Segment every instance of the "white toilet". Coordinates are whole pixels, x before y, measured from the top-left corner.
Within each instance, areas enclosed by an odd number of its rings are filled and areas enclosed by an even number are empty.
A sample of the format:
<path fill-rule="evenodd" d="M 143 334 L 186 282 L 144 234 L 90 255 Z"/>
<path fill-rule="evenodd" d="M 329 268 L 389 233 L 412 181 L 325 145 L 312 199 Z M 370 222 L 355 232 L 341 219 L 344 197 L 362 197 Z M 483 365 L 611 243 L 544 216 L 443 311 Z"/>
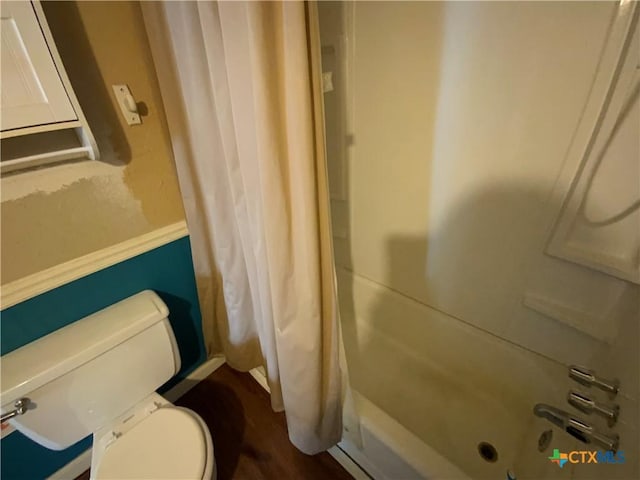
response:
<path fill-rule="evenodd" d="M 91 479 L 215 479 L 215 466 L 211 436 L 204 421 L 193 411 L 173 405 L 156 393 L 156 389 L 176 374 L 180 367 L 180 357 L 174 335 L 168 320 L 168 308 L 153 291 L 144 291 L 39 339 L 2 357 L 2 413 L 12 411 L 17 400 L 27 398 L 30 406 L 24 414 L 13 417 L 9 422 L 30 439 L 50 449 L 62 450 L 93 433 Z"/>

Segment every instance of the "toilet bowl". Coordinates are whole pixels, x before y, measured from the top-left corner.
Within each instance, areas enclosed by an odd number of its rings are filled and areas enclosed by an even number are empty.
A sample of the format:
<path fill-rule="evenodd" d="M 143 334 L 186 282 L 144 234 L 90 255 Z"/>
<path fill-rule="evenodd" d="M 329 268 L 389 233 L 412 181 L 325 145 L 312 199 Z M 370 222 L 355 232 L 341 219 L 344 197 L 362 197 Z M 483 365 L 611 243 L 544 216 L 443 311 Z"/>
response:
<path fill-rule="evenodd" d="M 144 479 L 215 480 L 215 465 L 211 435 L 204 421 L 194 411 L 173 405 L 154 391 L 179 372 L 181 362 L 178 347 L 168 319 L 168 308 L 153 291 L 144 291 L 82 319 L 3 356 L 1 365 L 2 381 L 2 413 L 11 411 L 16 400 L 29 404 L 25 412 L 8 421 L 24 435 L 49 449 L 63 450 L 89 435 L 93 436 L 91 479 Z"/>

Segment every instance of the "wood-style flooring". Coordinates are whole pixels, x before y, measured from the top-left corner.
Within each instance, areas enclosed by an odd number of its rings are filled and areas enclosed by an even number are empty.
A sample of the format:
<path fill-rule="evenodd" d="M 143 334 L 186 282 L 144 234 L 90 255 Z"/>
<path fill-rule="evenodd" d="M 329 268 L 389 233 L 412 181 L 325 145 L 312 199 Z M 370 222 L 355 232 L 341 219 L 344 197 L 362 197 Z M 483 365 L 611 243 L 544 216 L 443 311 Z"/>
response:
<path fill-rule="evenodd" d="M 268 393 L 247 373 L 241 373 L 223 365 L 178 400 L 176 404 L 193 410 L 199 414 L 207 424 L 212 435 L 218 480 L 306 480 L 325 479 L 346 480 L 352 478 L 327 452 L 309 457 L 299 451 L 289 442 L 284 413 L 272 412 Z M 89 478 L 88 471 L 79 478 Z"/>
<path fill-rule="evenodd" d="M 177 405 L 192 409 L 200 415 L 208 425 L 212 435 L 217 466 L 218 480 L 245 479 L 352 479 L 350 475 L 327 453 L 310 456 L 303 454 L 292 445 L 288 438 L 284 413 L 276 413 L 271 409 L 269 395 L 248 373 L 240 373 L 224 365 L 178 400 Z"/>

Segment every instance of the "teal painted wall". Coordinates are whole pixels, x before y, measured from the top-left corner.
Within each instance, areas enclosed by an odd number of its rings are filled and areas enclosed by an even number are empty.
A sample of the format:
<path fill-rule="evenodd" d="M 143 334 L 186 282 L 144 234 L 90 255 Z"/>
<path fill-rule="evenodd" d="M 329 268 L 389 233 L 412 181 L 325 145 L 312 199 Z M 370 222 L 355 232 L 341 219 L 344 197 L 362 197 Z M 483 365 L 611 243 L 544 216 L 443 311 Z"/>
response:
<path fill-rule="evenodd" d="M 0 350 L 3 355 L 99 310 L 145 289 L 154 290 L 168 306 L 170 313 L 169 317 L 180 351 L 182 363 L 180 372 L 158 391 L 165 391 L 205 361 L 206 355 L 201 326 L 201 320 L 190 248 L 189 238 L 185 237 L 62 286 L 4 310 L 0 315 Z M 36 444 L 16 431 L 0 442 L 1 467 L 0 474 L 3 480 L 41 479 L 49 476 L 91 446 L 91 438 L 87 438 L 63 451 L 58 452 L 49 450 Z"/>

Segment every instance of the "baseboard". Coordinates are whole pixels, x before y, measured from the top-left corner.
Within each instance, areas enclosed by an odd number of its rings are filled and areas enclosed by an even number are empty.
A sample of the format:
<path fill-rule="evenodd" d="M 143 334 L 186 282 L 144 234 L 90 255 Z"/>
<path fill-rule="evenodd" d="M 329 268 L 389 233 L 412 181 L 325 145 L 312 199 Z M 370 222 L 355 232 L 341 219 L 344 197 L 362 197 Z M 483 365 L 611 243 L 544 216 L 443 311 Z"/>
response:
<path fill-rule="evenodd" d="M 265 390 L 270 393 L 270 389 L 263 367 L 259 367 L 250 370 L 249 372 L 251 375 Z"/>
<path fill-rule="evenodd" d="M 162 395 L 166 399 L 172 403 L 185 394 L 199 382 L 205 379 L 226 362 L 224 356 L 217 356 L 206 361 L 192 372 L 188 376 Z"/>
<path fill-rule="evenodd" d="M 225 363 L 224 357 L 215 357 L 206 361 L 192 372 L 175 386 L 163 395 L 168 401 L 173 402 L 183 395 Z M 91 465 L 92 449 L 90 448 L 47 478 L 47 480 L 73 480 L 89 469 Z"/>
<path fill-rule="evenodd" d="M 0 290 L 0 306 L 4 309 L 58 287 L 161 246 L 188 235 L 187 225 L 183 220 L 125 241 L 55 266 L 3 285 Z"/>

